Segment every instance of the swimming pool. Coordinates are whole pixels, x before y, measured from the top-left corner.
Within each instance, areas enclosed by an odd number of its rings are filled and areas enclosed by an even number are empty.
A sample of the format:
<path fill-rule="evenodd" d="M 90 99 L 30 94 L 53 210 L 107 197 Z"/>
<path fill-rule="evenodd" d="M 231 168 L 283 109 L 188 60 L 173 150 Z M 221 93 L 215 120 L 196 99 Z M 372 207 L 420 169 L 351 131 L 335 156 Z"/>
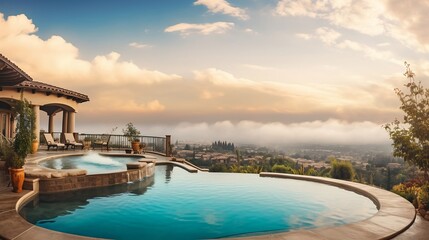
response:
<path fill-rule="evenodd" d="M 136 162 L 143 157 L 129 156 L 104 156 L 97 153 L 87 153 L 89 154 L 74 156 L 69 156 L 57 158 L 40 162 L 39 165 L 45 167 L 53 169 L 86 169 L 88 174 L 95 174 L 113 172 L 119 171 L 123 171 L 127 170 L 126 164 L 130 162 Z"/>
<path fill-rule="evenodd" d="M 332 186 L 311 182 L 288 179 L 264 178 L 251 174 L 205 173 L 191 174 L 180 168 L 169 165 L 156 167 L 155 176 L 140 182 L 104 188 L 72 192 L 65 194 L 53 194 L 42 196 L 26 205 L 19 213 L 32 223 L 42 227 L 58 231 L 94 237 L 120 239 L 201 239 L 252 235 L 272 232 L 340 225 L 364 220 L 374 215 L 378 210 L 371 200 L 356 193 Z"/>

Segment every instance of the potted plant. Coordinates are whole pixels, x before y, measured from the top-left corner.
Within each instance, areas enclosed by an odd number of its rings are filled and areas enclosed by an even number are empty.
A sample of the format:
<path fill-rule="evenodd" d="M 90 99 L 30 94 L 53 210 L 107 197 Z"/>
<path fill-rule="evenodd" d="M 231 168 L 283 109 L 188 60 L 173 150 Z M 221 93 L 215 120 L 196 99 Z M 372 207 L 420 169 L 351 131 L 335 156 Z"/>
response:
<path fill-rule="evenodd" d="M 23 166 L 25 163 L 25 159 L 28 154 L 31 150 L 33 140 L 35 139 L 34 135 L 35 125 L 35 117 L 34 112 L 29 102 L 25 99 L 20 101 L 19 101 L 16 107 L 16 123 L 17 121 L 16 134 L 14 140 L 10 147 L 12 149 L 7 153 L 8 155 L 7 160 L 12 183 L 13 187 L 13 191 L 18 193 L 22 191 L 23 184 L 25 175 Z"/>
<path fill-rule="evenodd" d="M 133 151 L 135 152 L 139 152 L 140 150 L 140 139 L 137 138 L 140 133 L 140 131 L 135 127 L 134 127 L 133 123 L 129 122 L 130 123 L 127 123 L 125 128 L 122 130 L 124 135 L 125 136 L 127 137 L 129 142 L 131 143 Z"/>

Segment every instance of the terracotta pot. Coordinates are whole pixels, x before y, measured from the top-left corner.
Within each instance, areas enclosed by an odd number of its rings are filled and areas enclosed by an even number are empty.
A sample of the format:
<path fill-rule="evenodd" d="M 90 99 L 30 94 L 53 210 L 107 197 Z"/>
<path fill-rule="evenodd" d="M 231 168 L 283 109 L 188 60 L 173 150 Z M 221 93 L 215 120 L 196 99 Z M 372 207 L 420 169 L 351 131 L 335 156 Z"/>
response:
<path fill-rule="evenodd" d="M 17 169 L 9 168 L 9 171 L 11 178 L 13 188 L 13 192 L 19 193 L 22 192 L 22 189 L 24 181 L 25 176 L 23 168 Z"/>
<path fill-rule="evenodd" d="M 38 141 L 33 141 L 32 144 L 31 149 L 31 153 L 33 154 L 37 152 L 38 151 L 39 143 Z"/>
<path fill-rule="evenodd" d="M 136 153 L 140 153 L 140 142 L 134 141 L 132 143 L 132 148 L 135 154 Z"/>
<path fill-rule="evenodd" d="M 91 145 L 91 141 L 87 140 L 84 140 L 83 144 L 84 142 L 84 149 L 90 149 Z"/>

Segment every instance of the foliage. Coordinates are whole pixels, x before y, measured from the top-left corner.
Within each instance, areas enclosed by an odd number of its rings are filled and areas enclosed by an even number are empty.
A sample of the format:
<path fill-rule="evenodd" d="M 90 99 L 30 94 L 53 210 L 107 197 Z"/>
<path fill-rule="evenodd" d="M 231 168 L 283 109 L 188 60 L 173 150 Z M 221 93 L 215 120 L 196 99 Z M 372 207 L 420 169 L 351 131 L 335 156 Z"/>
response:
<path fill-rule="evenodd" d="M 20 168 L 15 166 L 20 163 L 19 162 L 19 161 L 15 152 L 14 151 L 13 146 L 13 142 L 9 142 L 5 140 L 2 140 L 0 147 L 0 157 L 5 160 L 6 160 L 6 169 L 10 167 L 13 168 Z"/>
<path fill-rule="evenodd" d="M 294 169 L 289 166 L 277 164 L 275 164 L 272 168 L 271 170 L 272 172 L 283 173 L 295 174 L 296 173 L 295 169 Z"/>
<path fill-rule="evenodd" d="M 230 168 L 230 172 L 237 173 L 258 173 L 262 172 L 263 168 L 262 166 L 249 165 L 245 166 L 236 165 L 232 165 Z"/>
<path fill-rule="evenodd" d="M 429 179 L 428 175 L 429 165 L 429 89 L 427 89 L 422 86 L 420 81 L 416 82 L 414 80 L 415 74 L 409 69 L 409 64 L 405 63 L 407 69 L 404 75 L 409 79 L 409 82 L 404 85 L 407 89 L 406 93 L 396 87 L 395 91 L 401 102 L 400 109 L 404 111 L 405 114 L 402 122 L 396 119 L 391 123 L 387 124 L 384 126 L 393 141 L 394 152 L 392 153 L 397 157 L 401 157 L 405 160 L 417 166 L 424 172 L 426 179 Z"/>
<path fill-rule="evenodd" d="M 226 164 L 216 164 L 211 167 L 209 169 L 210 172 L 228 172 L 228 166 L 227 168 Z"/>
<path fill-rule="evenodd" d="M 352 165 L 350 161 L 339 160 L 333 159 L 331 162 L 331 169 L 330 174 L 332 178 L 346 180 L 350 180 L 350 181 L 354 179 L 355 173 Z"/>
<path fill-rule="evenodd" d="M 130 142 L 131 142 L 137 139 L 135 138 L 140 135 L 140 131 L 133 125 L 134 124 L 130 122 L 128 123 L 127 123 L 124 129 L 122 129 L 124 136 L 126 136 Z"/>
<path fill-rule="evenodd" d="M 409 187 L 405 186 L 407 185 L 400 183 L 402 184 L 400 184 L 393 186 L 392 191 L 393 192 L 403 197 L 412 203 L 416 201 L 416 193 L 417 189 L 415 186 Z"/>
<path fill-rule="evenodd" d="M 314 176 L 318 176 L 319 173 L 318 173 L 316 169 L 313 168 L 315 167 L 310 167 L 305 171 L 305 175 Z"/>
<path fill-rule="evenodd" d="M 12 156 L 10 164 L 11 168 L 20 168 L 24 165 L 26 156 L 30 153 L 31 149 L 32 142 L 35 138 L 34 132 L 35 128 L 35 115 L 33 110 L 29 102 L 25 99 L 20 101 L 19 101 L 16 107 L 17 119 L 16 135 L 13 144 L 13 149 L 16 154 Z"/>
<path fill-rule="evenodd" d="M 417 197 L 419 205 L 420 208 L 420 206 L 427 210 L 429 210 L 429 183 L 425 183 L 423 186 L 422 185 L 418 191 L 417 196 Z"/>

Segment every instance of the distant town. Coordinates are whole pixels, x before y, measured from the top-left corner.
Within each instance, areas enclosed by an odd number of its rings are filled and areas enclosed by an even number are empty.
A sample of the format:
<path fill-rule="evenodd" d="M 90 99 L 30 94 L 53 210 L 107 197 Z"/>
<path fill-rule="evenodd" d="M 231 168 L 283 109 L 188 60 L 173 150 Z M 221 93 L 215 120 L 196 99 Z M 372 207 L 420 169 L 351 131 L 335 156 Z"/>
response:
<path fill-rule="evenodd" d="M 274 149 L 253 145 L 241 145 L 219 140 L 210 144 L 204 143 L 196 143 L 176 141 L 174 145 L 173 155 L 177 158 L 182 158 L 200 167 L 208 168 L 211 172 L 235 172 L 258 173 L 262 171 L 284 172 L 289 173 L 323 176 L 329 176 L 329 172 L 332 160 L 337 160 L 350 162 L 354 171 L 354 180 L 360 182 L 378 186 L 390 190 L 394 185 L 413 178 L 419 171 L 414 167 L 410 166 L 401 159 L 392 157 L 392 149 L 390 145 L 298 145 L 286 147 L 281 150 Z"/>

